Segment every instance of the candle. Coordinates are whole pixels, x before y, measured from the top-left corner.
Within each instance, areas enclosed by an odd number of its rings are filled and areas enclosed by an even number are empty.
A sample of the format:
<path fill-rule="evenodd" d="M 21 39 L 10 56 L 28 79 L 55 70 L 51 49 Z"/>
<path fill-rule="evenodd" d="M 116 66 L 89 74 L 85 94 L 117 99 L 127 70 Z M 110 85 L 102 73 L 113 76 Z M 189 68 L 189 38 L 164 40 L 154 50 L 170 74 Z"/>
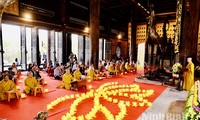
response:
<path fill-rule="evenodd" d="M 26 94 L 22 93 L 21 96 L 21 98 L 25 98 L 26 96 Z"/>
<path fill-rule="evenodd" d="M 91 80 L 87 80 L 87 82 L 91 82 Z"/>
<path fill-rule="evenodd" d="M 44 93 L 46 93 L 50 91 L 48 89 L 44 89 Z"/>
<path fill-rule="evenodd" d="M 22 83 L 22 80 L 17 81 L 20 83 Z"/>
<path fill-rule="evenodd" d="M 16 86 L 16 90 L 17 88 L 19 91 L 20 87 L 21 86 Z"/>
<path fill-rule="evenodd" d="M 91 89 L 92 87 L 92 85 L 89 85 L 88 88 Z"/>
<path fill-rule="evenodd" d="M 47 83 L 47 81 L 44 81 L 45 86 Z"/>

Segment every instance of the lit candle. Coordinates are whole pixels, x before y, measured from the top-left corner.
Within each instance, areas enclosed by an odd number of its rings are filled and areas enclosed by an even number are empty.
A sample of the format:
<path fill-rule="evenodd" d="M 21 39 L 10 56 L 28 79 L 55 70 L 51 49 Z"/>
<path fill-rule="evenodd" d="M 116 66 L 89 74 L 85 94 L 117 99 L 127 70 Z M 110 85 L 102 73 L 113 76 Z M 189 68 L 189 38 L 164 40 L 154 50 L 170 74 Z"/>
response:
<path fill-rule="evenodd" d="M 47 83 L 47 81 L 44 81 L 45 86 Z"/>
<path fill-rule="evenodd" d="M 48 89 L 44 89 L 44 93 L 46 93 L 50 91 Z"/>
<path fill-rule="evenodd" d="M 26 96 L 26 94 L 22 93 L 21 96 L 21 98 L 25 98 Z"/>
<path fill-rule="evenodd" d="M 17 81 L 20 83 L 22 83 L 22 80 Z"/>
<path fill-rule="evenodd" d="M 16 86 L 16 90 L 17 88 L 19 91 L 20 87 L 21 86 Z"/>
<path fill-rule="evenodd" d="M 87 80 L 87 82 L 91 82 L 91 80 Z"/>
<path fill-rule="evenodd" d="M 92 85 L 89 85 L 88 88 L 91 89 L 92 87 Z"/>

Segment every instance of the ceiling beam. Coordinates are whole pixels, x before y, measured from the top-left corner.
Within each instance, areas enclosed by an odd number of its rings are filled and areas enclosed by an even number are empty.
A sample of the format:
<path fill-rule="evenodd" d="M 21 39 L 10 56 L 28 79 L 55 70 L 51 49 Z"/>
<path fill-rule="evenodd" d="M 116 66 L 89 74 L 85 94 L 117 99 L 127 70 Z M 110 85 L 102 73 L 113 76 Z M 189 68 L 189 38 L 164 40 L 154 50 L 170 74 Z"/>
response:
<path fill-rule="evenodd" d="M 150 15 L 150 12 L 139 3 L 135 0 L 132 0 L 132 2 L 135 6 L 137 10 L 138 9 L 142 14 L 146 16 L 146 17 Z"/>

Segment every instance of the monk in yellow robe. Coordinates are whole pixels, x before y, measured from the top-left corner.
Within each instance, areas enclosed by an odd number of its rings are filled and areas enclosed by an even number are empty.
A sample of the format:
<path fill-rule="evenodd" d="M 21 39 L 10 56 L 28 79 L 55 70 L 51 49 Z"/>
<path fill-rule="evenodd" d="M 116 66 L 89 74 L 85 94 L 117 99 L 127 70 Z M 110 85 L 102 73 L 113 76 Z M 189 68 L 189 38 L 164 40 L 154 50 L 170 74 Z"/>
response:
<path fill-rule="evenodd" d="M 74 79 L 77 80 L 81 80 L 82 73 L 80 71 L 80 67 L 76 67 L 78 68 L 74 71 L 73 76 L 74 74 Z"/>
<path fill-rule="evenodd" d="M 184 72 L 183 76 L 184 76 L 183 90 L 184 89 L 186 89 L 188 92 L 194 84 L 194 64 L 192 62 L 192 58 L 188 58 L 187 61 L 188 61 L 188 65 L 186 67 L 188 70 Z"/>
<path fill-rule="evenodd" d="M 124 73 L 126 69 L 125 68 L 124 62 L 122 62 L 122 64 L 120 66 L 120 70 L 123 74 Z"/>
<path fill-rule="evenodd" d="M 94 66 L 92 65 L 91 65 L 87 73 L 87 77 L 89 80 L 93 80 L 96 79 L 96 75 L 97 76 L 94 70 Z"/>
<path fill-rule="evenodd" d="M 125 67 L 126 71 L 130 72 L 131 68 L 131 67 L 128 62 L 126 62 Z"/>
<path fill-rule="evenodd" d="M 11 80 L 9 80 L 9 76 L 7 75 L 6 74 L 1 82 L 0 80 L 0 101 L 6 100 L 7 99 L 6 94 L 6 92 L 11 91 L 17 91 L 16 88 L 15 83 Z M 16 96 L 13 94 L 11 94 L 11 98 L 15 98 Z M 19 94 L 18 92 L 17 94 Z"/>
<path fill-rule="evenodd" d="M 31 93 L 32 95 L 33 93 L 33 89 L 34 87 L 38 87 L 39 85 L 39 83 L 38 83 L 36 78 L 34 76 L 33 78 L 33 73 L 30 71 L 28 74 L 28 76 L 25 80 L 24 82 L 25 84 L 24 92 L 27 94 Z"/>
<path fill-rule="evenodd" d="M 72 87 L 71 86 L 70 84 L 73 80 L 73 78 L 70 72 L 70 68 L 69 66 L 66 70 L 66 73 L 63 75 L 61 84 L 56 87 L 59 88 L 64 88 L 68 90 Z"/>
<path fill-rule="evenodd" d="M 110 75 L 114 75 L 115 73 L 115 66 L 114 68 L 113 63 L 111 63 L 108 67 L 108 71 Z"/>

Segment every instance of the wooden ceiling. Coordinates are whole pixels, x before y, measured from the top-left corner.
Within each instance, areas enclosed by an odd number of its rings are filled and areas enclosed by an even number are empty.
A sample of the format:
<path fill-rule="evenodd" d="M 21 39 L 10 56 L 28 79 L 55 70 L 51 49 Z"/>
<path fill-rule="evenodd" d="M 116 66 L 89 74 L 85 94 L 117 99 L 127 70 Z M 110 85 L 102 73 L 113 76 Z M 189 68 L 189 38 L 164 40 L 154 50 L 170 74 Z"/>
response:
<path fill-rule="evenodd" d="M 155 8 L 156 19 L 161 20 L 162 20 L 168 15 L 172 16 L 172 19 L 175 19 L 176 5 L 176 0 L 100 0 L 100 19 L 101 29 L 103 30 L 107 29 L 107 25 L 110 24 L 111 29 L 117 29 L 120 31 L 127 31 L 128 22 L 132 21 L 131 20 L 132 13 L 135 12 L 137 13 L 137 21 L 140 22 L 146 22 L 146 18 L 148 15 L 149 8 L 149 4 L 154 4 Z M 19 0 L 20 4 L 21 14 L 24 10 L 28 10 L 33 12 L 33 13 L 38 15 L 35 19 L 40 19 L 46 20 L 52 22 L 52 21 L 59 24 L 61 18 L 60 15 L 61 10 L 60 6 L 62 1 L 68 2 L 67 10 L 65 11 L 69 14 L 69 19 L 73 22 L 72 24 L 76 23 L 81 25 L 84 26 L 89 24 L 89 8 L 90 0 L 37 0 Z"/>

